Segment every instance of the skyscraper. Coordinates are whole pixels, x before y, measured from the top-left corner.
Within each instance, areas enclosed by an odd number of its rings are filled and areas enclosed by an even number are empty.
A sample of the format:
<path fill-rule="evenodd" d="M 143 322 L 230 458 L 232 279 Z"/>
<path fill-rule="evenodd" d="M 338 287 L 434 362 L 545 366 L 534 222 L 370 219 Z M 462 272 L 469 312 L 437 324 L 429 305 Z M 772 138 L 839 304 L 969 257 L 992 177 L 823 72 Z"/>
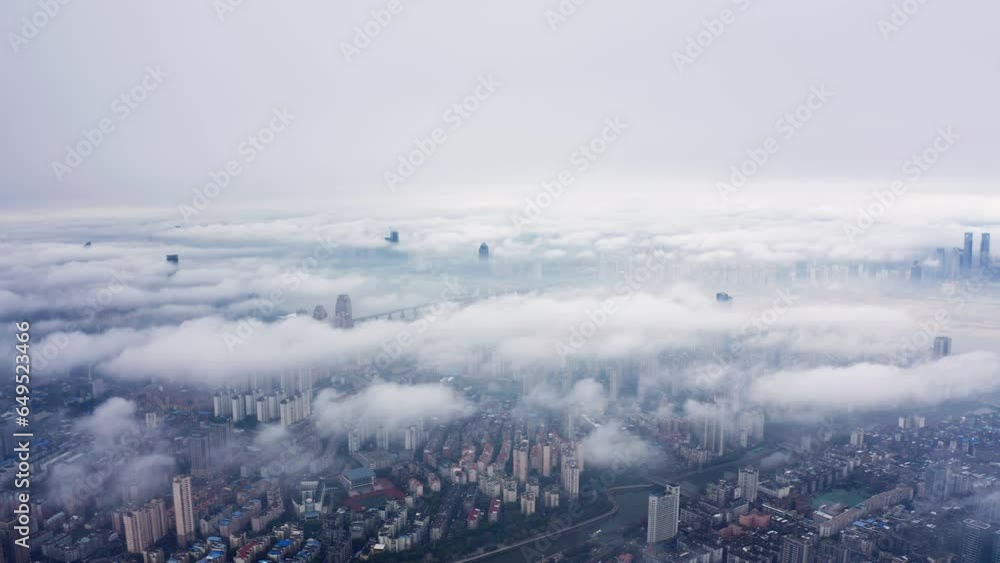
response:
<path fill-rule="evenodd" d="M 939 359 L 951 355 L 952 340 L 951 337 L 943 336 L 937 336 L 934 341 L 933 348 L 933 355 L 934 359 Z"/>
<path fill-rule="evenodd" d="M 922 267 L 919 261 L 914 261 L 911 267 L 910 272 L 910 276 L 911 282 L 915 283 L 919 283 L 922 279 Z"/>
<path fill-rule="evenodd" d="M 525 441 L 513 451 L 513 467 L 514 477 L 520 482 L 524 482 L 527 480 L 529 464 L 528 455 L 529 453 L 527 441 Z"/>
<path fill-rule="evenodd" d="M 335 313 L 334 326 L 337 328 L 348 329 L 353 328 L 353 324 L 352 309 L 350 297 L 346 294 L 338 295 L 335 307 Z"/>
<path fill-rule="evenodd" d="M 759 477 L 757 469 L 753 467 L 748 467 L 739 469 L 738 480 L 738 485 L 743 499 L 749 502 L 755 502 L 757 498 Z"/>
<path fill-rule="evenodd" d="M 680 485 L 668 485 L 662 495 L 656 492 L 650 494 L 648 501 L 648 512 L 647 543 L 652 544 L 671 539 L 677 535 L 679 520 L 680 496 Z"/>
<path fill-rule="evenodd" d="M 966 274 L 970 273 L 972 267 L 973 251 L 973 232 L 966 232 L 964 235 L 964 243 L 962 253 L 961 273 Z"/>
<path fill-rule="evenodd" d="M 193 507 L 192 476 L 188 475 L 182 475 L 174 478 L 172 483 L 173 487 L 173 496 L 177 541 L 180 546 L 187 546 L 195 537 L 194 533 L 195 527 L 195 518 Z"/>
<path fill-rule="evenodd" d="M 328 314 L 326 310 L 322 305 L 318 305 L 314 310 L 313 314 L 313 318 L 318 321 L 324 321 L 328 318 Z"/>
<path fill-rule="evenodd" d="M 981 234 L 980 257 L 980 268 L 985 270 L 991 268 L 990 247 L 990 233 L 984 233 Z"/>
<path fill-rule="evenodd" d="M 483 242 L 480 246 L 478 251 L 479 259 L 484 261 L 489 259 L 489 248 L 486 242 Z"/>
<path fill-rule="evenodd" d="M 963 521 L 962 532 L 959 549 L 959 563 L 990 563 L 990 557 L 993 551 L 991 527 L 987 524 L 970 518 Z"/>
<path fill-rule="evenodd" d="M 948 277 L 947 258 L 946 249 L 941 247 L 936 249 L 937 270 L 938 278 L 940 279 L 944 279 Z"/>

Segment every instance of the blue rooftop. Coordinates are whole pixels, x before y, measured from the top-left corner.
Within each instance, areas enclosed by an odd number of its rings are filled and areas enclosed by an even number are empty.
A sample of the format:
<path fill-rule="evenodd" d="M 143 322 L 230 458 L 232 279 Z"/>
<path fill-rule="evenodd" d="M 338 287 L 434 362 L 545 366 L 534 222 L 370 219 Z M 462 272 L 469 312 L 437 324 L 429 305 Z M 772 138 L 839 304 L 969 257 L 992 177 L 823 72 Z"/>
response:
<path fill-rule="evenodd" d="M 344 472 L 343 474 L 346 479 L 353 481 L 374 478 L 375 474 L 371 469 L 367 468 L 356 468 Z"/>

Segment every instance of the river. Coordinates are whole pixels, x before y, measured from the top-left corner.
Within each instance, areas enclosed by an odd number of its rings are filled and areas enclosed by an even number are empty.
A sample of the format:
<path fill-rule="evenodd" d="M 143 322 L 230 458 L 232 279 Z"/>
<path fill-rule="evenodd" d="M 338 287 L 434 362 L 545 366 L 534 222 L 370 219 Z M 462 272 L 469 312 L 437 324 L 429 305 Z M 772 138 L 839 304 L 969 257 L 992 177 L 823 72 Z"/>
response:
<path fill-rule="evenodd" d="M 546 540 L 544 544 L 544 554 L 550 556 L 586 541 L 597 531 L 601 531 L 597 537 L 605 542 L 612 543 L 620 547 L 624 545 L 623 530 L 643 522 L 647 516 L 649 491 L 653 486 L 649 488 L 632 488 L 611 493 L 618 507 L 617 513 L 610 517 Z M 737 461 L 676 476 L 687 493 L 696 492 L 706 484 L 724 478 L 730 478 L 736 468 L 758 460 L 774 451 L 773 449 L 756 449 Z M 524 546 L 494 555 L 475 559 L 476 563 L 533 563 L 538 560 L 539 545 L 533 542 Z"/>

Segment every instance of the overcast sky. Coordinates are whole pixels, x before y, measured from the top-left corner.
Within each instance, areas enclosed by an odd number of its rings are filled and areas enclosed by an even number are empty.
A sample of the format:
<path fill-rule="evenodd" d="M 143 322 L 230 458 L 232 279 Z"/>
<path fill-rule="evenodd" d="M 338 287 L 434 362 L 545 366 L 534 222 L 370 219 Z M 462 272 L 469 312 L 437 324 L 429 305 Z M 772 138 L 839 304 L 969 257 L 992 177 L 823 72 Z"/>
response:
<path fill-rule="evenodd" d="M 629 185 L 707 193 L 753 150 L 773 136 L 780 147 L 750 181 L 758 184 L 785 178 L 896 178 L 907 158 L 932 145 L 939 129 L 950 127 L 960 137 L 926 174 L 953 186 L 1000 176 L 997 97 L 1000 90 L 1000 39 L 994 31 L 1000 5 L 990 0 L 959 2 L 929 0 L 891 29 L 894 1 L 686 0 L 678 2 L 589 0 L 560 22 L 556 0 L 510 0 L 494 2 L 400 0 L 397 12 L 366 46 L 357 33 L 391 4 L 386 0 L 287 3 L 248 1 L 223 13 L 223 0 L 159 3 L 71 1 L 46 19 L 35 2 L 5 2 L 0 13 L 7 44 L 2 50 L 4 126 L 0 189 L 6 204 L 20 207 L 175 206 L 190 202 L 193 191 L 233 159 L 242 166 L 223 197 L 228 204 L 262 200 L 330 201 L 365 196 L 373 202 L 448 192 L 460 201 L 493 195 L 512 184 L 536 185 L 570 168 L 582 189 Z M 447 137 L 405 183 L 390 191 L 384 178 L 414 146 L 412 141 L 429 137 L 440 127 Z M 585 173 L 569 161 L 579 145 L 601 134 L 607 120 L 616 118 L 628 127 Z M 106 118 L 115 127 L 81 163 L 60 175 L 52 167 Z M 832 93 L 788 139 L 778 130 L 780 118 L 809 101 L 813 87 Z M 239 145 L 287 109 L 274 141 L 249 162 Z M 703 51 L 677 67 L 690 42 L 721 16 L 730 21 Z M 460 122 L 444 113 L 492 77 L 492 91 Z M 148 86 L 127 114 L 115 100 L 144 84 Z M 35 34 L 23 17 L 45 23 Z"/>

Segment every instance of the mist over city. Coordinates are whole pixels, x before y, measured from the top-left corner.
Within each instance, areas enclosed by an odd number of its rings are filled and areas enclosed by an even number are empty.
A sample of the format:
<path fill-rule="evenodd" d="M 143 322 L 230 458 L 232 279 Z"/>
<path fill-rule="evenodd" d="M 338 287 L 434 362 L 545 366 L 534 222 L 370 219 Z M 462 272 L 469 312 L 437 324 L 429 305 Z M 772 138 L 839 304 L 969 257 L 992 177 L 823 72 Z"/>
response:
<path fill-rule="evenodd" d="M 790 0 L 612 4 L 589 0 L 418 3 L 402 0 L 284 5 L 224 0 L 175 6 L 40 0 L 3 6 L 6 149 L 0 157 L 0 326 L 12 372 L 0 395 L 11 406 L 0 414 L 0 562 L 206 562 L 985 563 L 1000 562 L 1000 273 L 989 236 L 1000 228 L 997 47 L 993 28 L 1000 4 L 905 0 L 807 5 Z"/>

